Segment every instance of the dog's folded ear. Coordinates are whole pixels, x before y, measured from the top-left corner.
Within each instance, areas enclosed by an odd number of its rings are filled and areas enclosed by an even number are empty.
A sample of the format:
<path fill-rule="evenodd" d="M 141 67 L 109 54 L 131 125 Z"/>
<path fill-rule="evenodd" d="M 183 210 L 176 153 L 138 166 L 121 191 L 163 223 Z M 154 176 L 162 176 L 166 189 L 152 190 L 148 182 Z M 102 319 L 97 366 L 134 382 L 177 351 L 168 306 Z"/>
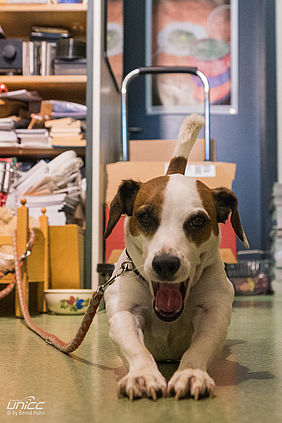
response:
<path fill-rule="evenodd" d="M 237 198 L 234 193 L 230 190 L 224 187 L 220 187 L 213 190 L 213 195 L 216 203 L 217 221 L 223 224 L 227 220 L 231 212 L 231 223 L 235 232 L 246 248 L 249 248 L 249 243 L 243 229 L 238 211 L 238 202 Z"/>
<path fill-rule="evenodd" d="M 133 180 L 124 180 L 120 185 L 117 193 L 110 205 L 109 218 L 106 230 L 104 235 L 106 239 L 111 233 L 123 213 L 131 217 L 133 209 L 135 199 L 141 185 L 141 182 L 137 182 Z"/>

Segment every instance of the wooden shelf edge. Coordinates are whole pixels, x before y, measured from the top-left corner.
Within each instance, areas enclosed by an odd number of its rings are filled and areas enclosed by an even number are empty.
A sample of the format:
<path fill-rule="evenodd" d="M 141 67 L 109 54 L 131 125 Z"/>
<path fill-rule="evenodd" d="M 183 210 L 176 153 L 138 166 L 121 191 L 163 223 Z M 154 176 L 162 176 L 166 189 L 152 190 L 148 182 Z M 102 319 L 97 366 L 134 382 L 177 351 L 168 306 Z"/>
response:
<path fill-rule="evenodd" d="M 73 147 L 66 147 L 60 148 L 61 147 L 51 148 L 33 149 L 29 148 L 11 147 L 0 147 L 0 159 L 6 157 L 16 157 L 20 159 L 22 157 L 37 157 L 46 158 L 55 157 L 65 151 L 70 150 L 74 150 L 78 156 L 83 157 L 85 156 L 85 147 Z"/>
<path fill-rule="evenodd" d="M 36 75 L 32 76 L 16 75 L 9 76 L 5 75 L 0 75 L 0 82 L 6 84 L 16 85 L 23 84 L 38 84 L 36 83 L 45 84 L 85 84 L 87 81 L 87 75 L 52 75 L 46 76 Z"/>
<path fill-rule="evenodd" d="M 10 4 L 0 3 L 0 7 L 1 13 L 10 12 L 15 13 L 44 12 L 87 12 L 88 6 L 86 3 L 76 4 L 27 4 L 29 3 L 21 4 Z"/>

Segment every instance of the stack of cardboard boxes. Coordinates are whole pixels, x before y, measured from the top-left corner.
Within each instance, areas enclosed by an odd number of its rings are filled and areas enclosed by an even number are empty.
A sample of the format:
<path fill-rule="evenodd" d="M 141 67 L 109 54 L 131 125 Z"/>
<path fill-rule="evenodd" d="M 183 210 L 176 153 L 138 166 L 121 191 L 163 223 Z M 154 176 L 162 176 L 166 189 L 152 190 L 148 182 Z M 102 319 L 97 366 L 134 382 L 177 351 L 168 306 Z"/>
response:
<path fill-rule="evenodd" d="M 118 187 L 122 180 L 127 179 L 132 179 L 144 182 L 154 178 L 165 174 L 169 161 L 177 141 L 175 140 L 135 140 L 130 142 L 130 161 L 111 163 L 106 166 L 107 178 L 106 203 L 105 206 L 106 221 L 107 223 L 109 212 L 109 206 L 117 191 Z M 236 166 L 234 163 L 225 163 L 213 161 L 210 162 L 204 161 L 204 140 L 198 138 L 191 152 L 188 165 L 186 171 L 186 175 L 195 177 L 211 188 L 224 186 L 232 190 L 232 183 L 235 178 Z M 108 263 L 115 263 L 124 247 L 124 221 L 125 217 L 122 217 L 105 243 L 105 261 Z M 222 258 L 225 263 L 235 263 L 237 258 L 236 249 L 236 237 L 229 220 L 224 224 L 220 224 L 221 228 L 222 238 L 220 248 Z M 211 142 L 211 148 L 212 152 L 211 156 L 214 161 L 216 158 L 215 143 Z"/>

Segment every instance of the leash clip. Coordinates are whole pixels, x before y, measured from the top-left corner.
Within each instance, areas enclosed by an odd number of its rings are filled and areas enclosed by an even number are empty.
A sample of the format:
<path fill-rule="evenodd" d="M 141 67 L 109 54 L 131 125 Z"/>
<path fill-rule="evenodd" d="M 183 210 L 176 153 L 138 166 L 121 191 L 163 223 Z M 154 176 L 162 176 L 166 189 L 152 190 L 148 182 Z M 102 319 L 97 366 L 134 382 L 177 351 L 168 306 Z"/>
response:
<path fill-rule="evenodd" d="M 124 271 L 120 274 L 122 274 L 127 271 L 132 271 L 134 270 L 134 266 L 132 261 L 131 260 L 127 260 L 121 263 L 121 269 Z"/>
<path fill-rule="evenodd" d="M 21 262 L 29 256 L 31 255 L 31 251 L 30 250 L 26 250 L 21 256 L 19 259 L 20 263 Z"/>
<path fill-rule="evenodd" d="M 134 268 L 133 262 L 129 260 L 126 260 L 122 262 L 119 269 L 117 273 L 113 276 L 104 284 L 99 286 L 97 293 L 103 294 L 107 286 L 108 286 L 114 282 L 116 278 L 122 275 L 126 272 L 128 271 L 132 271 Z"/>

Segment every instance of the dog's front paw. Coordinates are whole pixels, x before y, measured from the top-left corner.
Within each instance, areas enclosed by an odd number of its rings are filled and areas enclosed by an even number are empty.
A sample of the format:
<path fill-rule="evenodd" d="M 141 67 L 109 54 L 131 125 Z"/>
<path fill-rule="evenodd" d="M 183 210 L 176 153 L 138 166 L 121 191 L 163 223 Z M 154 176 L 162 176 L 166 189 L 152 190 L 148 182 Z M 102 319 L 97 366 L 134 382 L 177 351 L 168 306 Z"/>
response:
<path fill-rule="evenodd" d="M 125 396 L 132 400 L 139 398 L 146 397 L 151 398 L 154 400 L 161 396 L 166 396 L 167 390 L 167 384 L 165 379 L 158 370 L 148 370 L 145 369 L 136 371 L 130 371 L 126 376 L 121 379 L 118 385 L 118 392 L 119 396 Z"/>
<path fill-rule="evenodd" d="M 196 399 L 197 401 L 200 395 L 208 395 L 212 398 L 215 387 L 215 383 L 213 379 L 208 375 L 208 373 L 199 369 L 185 369 L 176 371 L 170 380 L 168 384 L 168 394 L 175 394 L 175 398 L 178 399 L 186 397 L 190 395 Z"/>

